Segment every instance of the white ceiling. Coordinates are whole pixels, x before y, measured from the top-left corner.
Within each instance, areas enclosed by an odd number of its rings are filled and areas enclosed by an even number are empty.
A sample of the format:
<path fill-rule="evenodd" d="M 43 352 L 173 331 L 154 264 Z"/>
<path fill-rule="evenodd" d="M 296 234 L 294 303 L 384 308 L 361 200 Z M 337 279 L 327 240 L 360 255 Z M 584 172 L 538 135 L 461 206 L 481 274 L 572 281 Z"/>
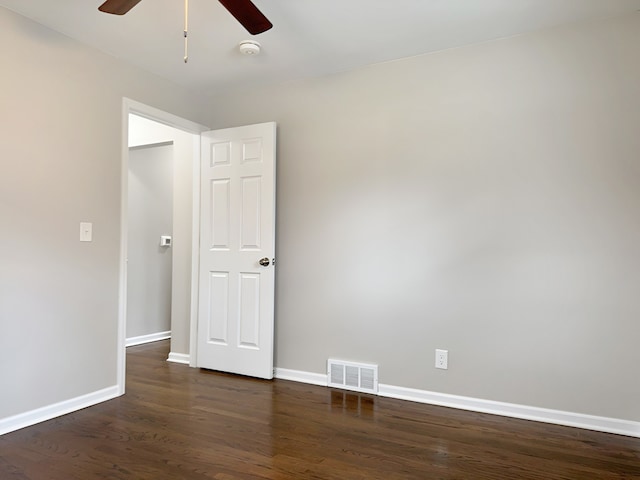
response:
<path fill-rule="evenodd" d="M 569 23 L 630 13 L 640 9 L 640 0 L 253 0 L 273 24 L 275 28 L 255 37 L 250 36 L 216 0 L 190 0 L 189 64 L 183 63 L 183 44 L 184 0 L 144 0 L 123 17 L 101 13 L 97 9 L 103 0 L 0 0 L 1 5 L 87 44 L 189 88 L 215 91 L 322 75 L 351 69 L 366 65 L 494 39 Z M 243 39 L 253 39 L 262 43 L 263 53 L 257 57 L 244 57 L 237 51 L 237 44 Z"/>

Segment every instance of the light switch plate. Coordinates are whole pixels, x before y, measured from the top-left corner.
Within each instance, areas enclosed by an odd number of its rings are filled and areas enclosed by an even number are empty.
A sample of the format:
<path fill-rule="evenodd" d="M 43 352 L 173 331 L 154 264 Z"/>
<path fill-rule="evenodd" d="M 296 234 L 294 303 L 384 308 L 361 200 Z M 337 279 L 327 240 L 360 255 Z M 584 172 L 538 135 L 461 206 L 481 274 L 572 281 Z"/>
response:
<path fill-rule="evenodd" d="M 92 240 L 92 223 L 88 222 L 81 222 L 80 225 L 80 241 L 83 242 L 91 242 Z"/>

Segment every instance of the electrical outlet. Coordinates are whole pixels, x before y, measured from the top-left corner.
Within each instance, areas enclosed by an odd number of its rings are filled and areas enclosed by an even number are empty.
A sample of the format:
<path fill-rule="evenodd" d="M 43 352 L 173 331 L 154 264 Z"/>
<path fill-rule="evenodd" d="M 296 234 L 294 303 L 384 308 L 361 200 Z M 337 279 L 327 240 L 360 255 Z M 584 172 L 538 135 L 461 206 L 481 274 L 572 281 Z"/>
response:
<path fill-rule="evenodd" d="M 435 367 L 439 369 L 448 369 L 448 350 L 435 349 Z"/>

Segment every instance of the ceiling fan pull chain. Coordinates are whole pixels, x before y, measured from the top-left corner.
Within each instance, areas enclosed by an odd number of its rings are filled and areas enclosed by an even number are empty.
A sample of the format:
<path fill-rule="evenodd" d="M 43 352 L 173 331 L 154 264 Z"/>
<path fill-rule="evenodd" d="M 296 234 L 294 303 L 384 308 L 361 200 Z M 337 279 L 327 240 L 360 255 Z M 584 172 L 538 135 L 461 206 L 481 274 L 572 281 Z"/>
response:
<path fill-rule="evenodd" d="M 185 0 L 185 14 L 184 35 L 184 62 L 187 63 L 188 61 L 188 0 Z"/>

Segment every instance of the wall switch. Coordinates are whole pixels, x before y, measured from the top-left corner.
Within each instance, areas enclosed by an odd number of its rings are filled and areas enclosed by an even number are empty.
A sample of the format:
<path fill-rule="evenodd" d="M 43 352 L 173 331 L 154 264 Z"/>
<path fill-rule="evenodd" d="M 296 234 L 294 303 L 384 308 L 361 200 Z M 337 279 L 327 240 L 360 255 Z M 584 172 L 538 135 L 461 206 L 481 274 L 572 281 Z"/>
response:
<path fill-rule="evenodd" d="M 80 241 L 83 242 L 91 242 L 92 240 L 92 223 L 88 222 L 81 222 L 80 225 Z"/>
<path fill-rule="evenodd" d="M 448 369 L 448 350 L 435 349 L 435 367 L 439 369 Z"/>

